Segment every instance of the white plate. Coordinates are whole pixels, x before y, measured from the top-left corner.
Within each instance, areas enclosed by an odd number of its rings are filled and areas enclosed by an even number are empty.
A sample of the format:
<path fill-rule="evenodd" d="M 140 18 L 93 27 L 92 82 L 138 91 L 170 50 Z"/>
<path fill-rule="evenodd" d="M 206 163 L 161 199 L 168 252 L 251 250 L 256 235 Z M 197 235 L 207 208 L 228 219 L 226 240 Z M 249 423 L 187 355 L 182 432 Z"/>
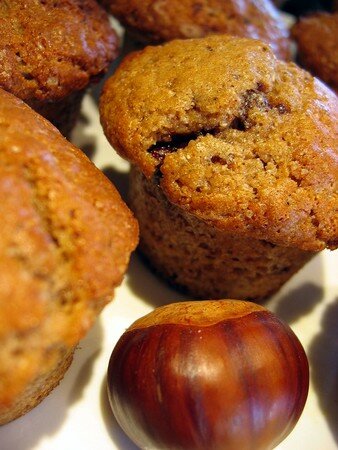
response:
<path fill-rule="evenodd" d="M 149 271 L 139 259 L 137 255 L 133 255 L 127 276 L 116 292 L 115 300 L 107 306 L 92 330 L 79 346 L 72 365 L 61 384 L 35 409 L 23 417 L 0 428 L 0 450 L 94 450 L 136 450 L 135 446 L 124 434 L 115 422 L 107 401 L 105 376 L 110 354 L 120 335 L 134 320 L 150 311 L 157 306 L 184 298 L 181 294 L 169 288 Z M 301 341 L 308 355 L 311 371 L 310 392 L 304 412 L 296 427 L 286 440 L 278 446 L 278 450 L 333 450 L 338 449 L 338 253 L 324 251 L 310 262 L 284 286 L 282 290 L 265 305 L 291 326 Z M 82 148 L 116 185 L 122 194 L 126 195 L 128 165 L 115 154 L 104 137 L 99 122 L 96 95 L 86 95 L 83 107 L 85 116 L 76 129 L 73 140 Z"/>

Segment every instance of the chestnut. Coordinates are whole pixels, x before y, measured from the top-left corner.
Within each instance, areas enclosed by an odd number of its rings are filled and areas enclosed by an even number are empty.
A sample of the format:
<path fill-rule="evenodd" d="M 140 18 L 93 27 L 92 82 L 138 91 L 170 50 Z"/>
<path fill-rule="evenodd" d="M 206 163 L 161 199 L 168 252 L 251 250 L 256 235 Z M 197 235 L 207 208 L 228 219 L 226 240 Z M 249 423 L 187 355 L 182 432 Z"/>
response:
<path fill-rule="evenodd" d="M 132 441 L 142 449 L 219 450 L 264 450 L 274 448 L 290 433 L 301 415 L 308 394 L 309 374 L 307 358 L 302 346 L 290 328 L 265 308 L 250 302 L 231 300 L 176 302 L 157 309 L 132 324 L 121 337 L 112 353 L 108 369 L 108 393 L 111 407 L 119 424 Z"/>

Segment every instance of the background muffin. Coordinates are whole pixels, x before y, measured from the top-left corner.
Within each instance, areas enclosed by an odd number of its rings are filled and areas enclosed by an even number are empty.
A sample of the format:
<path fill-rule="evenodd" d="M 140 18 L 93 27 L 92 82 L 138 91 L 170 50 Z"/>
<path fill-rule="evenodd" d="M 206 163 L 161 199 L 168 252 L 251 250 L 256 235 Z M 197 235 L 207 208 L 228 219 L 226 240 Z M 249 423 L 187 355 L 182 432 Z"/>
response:
<path fill-rule="evenodd" d="M 137 241 L 137 223 L 114 187 L 83 153 L 65 140 L 54 127 L 12 95 L 0 89 L 0 196 L 2 209 L 0 252 L 0 424 L 13 420 L 39 403 L 60 380 L 70 363 L 75 346 L 91 326 L 104 305 L 112 298 L 114 289 L 121 281 L 129 260 L 130 252 L 135 248 Z"/>
<path fill-rule="evenodd" d="M 117 71 L 106 83 L 101 99 L 102 123 L 107 137 L 118 152 L 134 164 L 131 177 L 131 205 L 140 221 L 141 249 L 156 270 L 195 297 L 218 298 L 225 296 L 260 300 L 273 293 L 315 253 L 325 248 L 336 248 L 338 235 L 337 212 L 337 99 L 325 86 L 291 63 L 277 61 L 267 46 L 257 41 L 226 36 L 214 36 L 198 40 L 173 41 L 163 46 L 147 48 L 126 58 Z"/>
<path fill-rule="evenodd" d="M 290 50 L 287 31 L 274 5 L 268 0 L 247 0 L 243 1 L 203 0 L 197 2 L 193 0 L 146 0 L 141 2 L 136 0 L 127 1 L 121 0 L 101 0 L 102 4 L 106 6 L 113 15 L 118 18 L 127 29 L 137 34 L 140 39 L 155 43 L 178 38 L 191 38 L 202 37 L 207 35 L 224 33 L 260 39 L 270 44 L 276 54 L 283 59 L 290 59 Z"/>
<path fill-rule="evenodd" d="M 0 2 L 0 66 L 0 86 L 23 100 L 58 127 L 63 134 L 67 135 L 75 123 L 80 107 L 85 88 L 103 74 L 107 69 L 109 64 L 117 55 L 117 38 L 109 23 L 106 13 L 94 0 L 65 0 L 58 2 L 47 0 L 42 2 L 33 0 L 13 0 L 9 2 Z"/>
<path fill-rule="evenodd" d="M 299 22 L 294 25 L 292 29 L 292 35 L 296 41 L 298 46 L 298 56 L 301 64 L 315 76 L 320 78 L 338 93 L 338 13 L 333 14 L 325 13 L 318 13 L 311 16 L 301 18 Z"/>

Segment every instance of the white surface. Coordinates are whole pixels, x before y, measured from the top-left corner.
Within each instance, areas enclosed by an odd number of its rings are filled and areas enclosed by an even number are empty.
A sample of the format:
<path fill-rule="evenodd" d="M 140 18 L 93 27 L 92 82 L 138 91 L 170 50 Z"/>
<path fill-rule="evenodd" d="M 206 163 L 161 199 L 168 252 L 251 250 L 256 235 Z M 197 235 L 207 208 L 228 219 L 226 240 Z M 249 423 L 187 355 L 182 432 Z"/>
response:
<path fill-rule="evenodd" d="M 0 450 L 94 450 L 135 450 L 136 448 L 118 427 L 110 411 L 106 394 L 105 377 L 110 354 L 118 338 L 131 323 L 157 306 L 177 300 L 184 299 L 182 295 L 168 287 L 153 275 L 137 256 L 133 255 L 127 276 L 116 292 L 115 300 L 107 306 L 89 335 L 81 342 L 72 365 L 61 384 L 36 408 L 25 416 L 7 425 L 0 427 Z M 282 290 L 265 305 L 291 326 L 304 346 L 309 359 L 311 371 L 311 382 L 308 400 L 301 419 L 289 437 L 278 446 L 278 450 L 333 450 L 338 449 L 338 253 L 322 252 L 299 272 Z M 126 192 L 128 164 L 121 160 L 110 147 L 103 135 L 99 122 L 95 96 L 87 95 L 83 107 L 86 119 L 79 123 L 73 139 L 110 178 L 124 196 Z"/>

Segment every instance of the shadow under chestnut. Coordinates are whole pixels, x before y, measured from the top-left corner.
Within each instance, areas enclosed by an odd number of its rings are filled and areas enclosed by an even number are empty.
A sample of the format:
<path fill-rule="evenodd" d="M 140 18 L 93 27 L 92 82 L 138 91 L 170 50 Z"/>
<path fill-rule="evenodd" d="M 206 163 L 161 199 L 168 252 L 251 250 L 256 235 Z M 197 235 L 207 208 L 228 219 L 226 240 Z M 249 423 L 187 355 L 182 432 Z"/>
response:
<path fill-rule="evenodd" d="M 311 282 L 308 282 L 296 288 L 291 290 L 282 297 L 274 310 L 275 314 L 286 323 L 291 324 L 297 321 L 303 316 L 310 314 L 321 301 L 324 293 L 323 288 Z"/>
<path fill-rule="evenodd" d="M 309 361 L 311 382 L 319 402 L 319 406 L 337 444 L 338 444 L 338 389 L 338 296 L 333 303 L 329 303 L 321 316 L 321 331 L 314 336 L 307 351 Z M 291 326 L 303 317 L 311 314 L 323 299 L 325 293 L 323 288 L 324 278 L 321 255 L 318 255 L 287 283 L 279 293 L 266 306 L 270 309 L 281 319 Z"/>
<path fill-rule="evenodd" d="M 294 275 L 288 280 L 276 294 L 265 302 L 264 306 L 273 312 L 282 320 L 290 325 L 298 321 L 301 317 L 309 315 L 323 299 L 324 292 L 322 287 L 324 282 L 323 280 L 324 276 L 321 255 L 319 253 L 306 264 Z"/>
<path fill-rule="evenodd" d="M 308 353 L 311 369 L 311 378 L 319 400 L 320 407 L 326 419 L 333 436 L 338 446 L 338 296 L 334 302 L 328 305 L 322 317 L 320 332 L 316 335 L 312 342 Z"/>

